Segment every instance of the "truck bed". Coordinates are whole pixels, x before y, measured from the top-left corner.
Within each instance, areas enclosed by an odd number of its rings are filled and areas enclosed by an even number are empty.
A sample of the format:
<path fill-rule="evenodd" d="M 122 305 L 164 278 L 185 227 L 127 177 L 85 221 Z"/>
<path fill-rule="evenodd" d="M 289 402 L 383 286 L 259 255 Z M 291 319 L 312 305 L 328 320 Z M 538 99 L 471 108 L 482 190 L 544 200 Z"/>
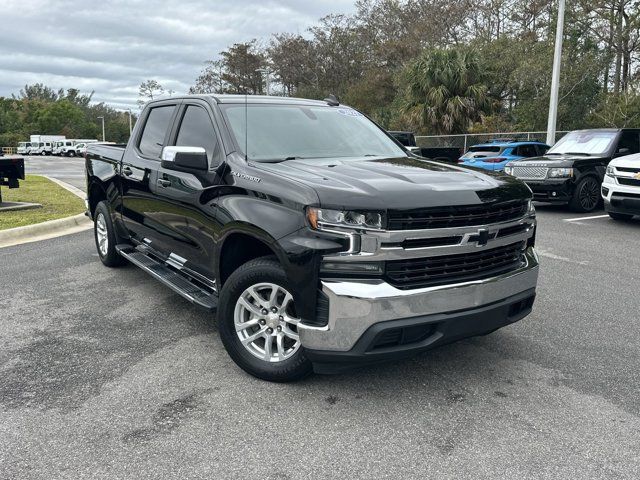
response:
<path fill-rule="evenodd" d="M 93 158 L 98 158 L 115 162 L 120 162 L 124 155 L 126 144 L 89 144 L 87 147 L 87 157 L 91 156 Z"/>

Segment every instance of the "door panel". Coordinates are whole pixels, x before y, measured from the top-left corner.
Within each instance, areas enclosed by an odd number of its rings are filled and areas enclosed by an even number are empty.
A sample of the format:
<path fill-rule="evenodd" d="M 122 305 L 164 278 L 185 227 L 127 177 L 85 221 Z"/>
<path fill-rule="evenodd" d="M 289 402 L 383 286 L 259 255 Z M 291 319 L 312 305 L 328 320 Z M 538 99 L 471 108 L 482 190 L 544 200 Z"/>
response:
<path fill-rule="evenodd" d="M 166 143 L 174 120 L 177 107 L 176 103 L 160 104 L 156 106 L 149 108 L 143 120 L 144 126 L 137 139 L 131 139 L 131 148 L 127 148 L 121 167 L 122 191 L 123 206 L 122 211 L 122 221 L 130 236 L 139 242 L 151 244 L 160 236 L 163 226 L 154 217 L 159 207 L 157 200 L 154 196 L 153 183 L 157 177 L 157 170 L 160 165 L 160 155 L 163 147 Z"/>
<path fill-rule="evenodd" d="M 215 202 L 211 200 L 203 200 L 207 195 L 203 195 L 204 191 L 214 188 L 219 182 L 215 167 L 221 162 L 220 142 L 210 113 L 204 104 L 189 103 L 183 106 L 179 115 L 180 121 L 173 140 L 169 144 L 181 146 L 203 147 L 207 153 L 210 164 L 209 171 L 194 171 L 186 172 L 167 169 L 159 165 L 152 186 L 158 206 L 157 212 L 152 217 L 163 227 L 157 239 L 158 247 L 167 255 L 173 255 L 185 260 L 185 266 L 213 280 L 215 269 L 215 259 L 213 255 L 216 234 L 214 226 Z"/>

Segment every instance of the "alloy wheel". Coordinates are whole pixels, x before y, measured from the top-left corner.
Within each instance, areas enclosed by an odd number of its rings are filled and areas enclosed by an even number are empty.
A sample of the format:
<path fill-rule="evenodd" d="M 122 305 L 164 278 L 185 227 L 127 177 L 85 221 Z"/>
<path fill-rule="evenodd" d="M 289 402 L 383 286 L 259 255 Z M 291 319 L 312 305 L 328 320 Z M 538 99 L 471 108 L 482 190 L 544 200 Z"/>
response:
<path fill-rule="evenodd" d="M 237 335 L 242 345 L 254 356 L 266 362 L 274 363 L 283 361 L 294 355 L 300 347 L 300 342 L 297 326 L 300 320 L 297 316 L 292 295 L 287 290 L 280 286 L 272 283 L 258 283 L 247 288 L 238 298 L 234 312 L 234 324 Z"/>
<path fill-rule="evenodd" d="M 589 211 L 593 210 L 596 206 L 599 200 L 599 196 L 600 190 L 598 184 L 592 179 L 588 179 L 582 186 L 580 193 L 580 203 L 584 210 Z"/>
<path fill-rule="evenodd" d="M 107 255 L 108 251 L 108 233 L 106 225 L 106 221 L 103 213 L 98 213 L 96 220 L 96 236 L 100 253 L 103 257 Z"/>

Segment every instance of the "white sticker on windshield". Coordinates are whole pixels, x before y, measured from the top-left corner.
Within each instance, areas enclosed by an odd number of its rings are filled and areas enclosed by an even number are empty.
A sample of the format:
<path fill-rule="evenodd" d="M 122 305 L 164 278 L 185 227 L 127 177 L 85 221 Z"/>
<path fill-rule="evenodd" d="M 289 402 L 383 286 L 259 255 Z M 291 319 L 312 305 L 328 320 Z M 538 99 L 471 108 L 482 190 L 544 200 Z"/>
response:
<path fill-rule="evenodd" d="M 341 109 L 337 109 L 337 112 L 342 115 L 356 117 L 360 117 L 364 115 L 355 110 L 351 109 L 343 108 L 339 108 Z"/>

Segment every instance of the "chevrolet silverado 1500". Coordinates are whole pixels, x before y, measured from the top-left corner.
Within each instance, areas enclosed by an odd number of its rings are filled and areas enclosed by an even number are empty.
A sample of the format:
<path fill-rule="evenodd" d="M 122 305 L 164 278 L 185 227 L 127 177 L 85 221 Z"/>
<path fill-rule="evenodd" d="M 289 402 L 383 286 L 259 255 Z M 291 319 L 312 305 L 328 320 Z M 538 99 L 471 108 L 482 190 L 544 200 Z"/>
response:
<path fill-rule="evenodd" d="M 217 313 L 219 335 L 228 353 L 241 368 L 263 380 L 292 381 L 313 372 L 331 373 L 358 365 L 410 355 L 469 336 L 485 334 L 524 318 L 533 308 L 539 263 L 534 249 L 536 222 L 530 189 L 516 178 L 416 158 L 376 124 L 357 111 L 330 99 L 323 101 L 261 96 L 199 95 L 153 101 L 146 105 L 127 145 L 89 145 L 86 157 L 88 204 L 100 260 L 110 268 L 129 261 L 192 302 Z"/>

